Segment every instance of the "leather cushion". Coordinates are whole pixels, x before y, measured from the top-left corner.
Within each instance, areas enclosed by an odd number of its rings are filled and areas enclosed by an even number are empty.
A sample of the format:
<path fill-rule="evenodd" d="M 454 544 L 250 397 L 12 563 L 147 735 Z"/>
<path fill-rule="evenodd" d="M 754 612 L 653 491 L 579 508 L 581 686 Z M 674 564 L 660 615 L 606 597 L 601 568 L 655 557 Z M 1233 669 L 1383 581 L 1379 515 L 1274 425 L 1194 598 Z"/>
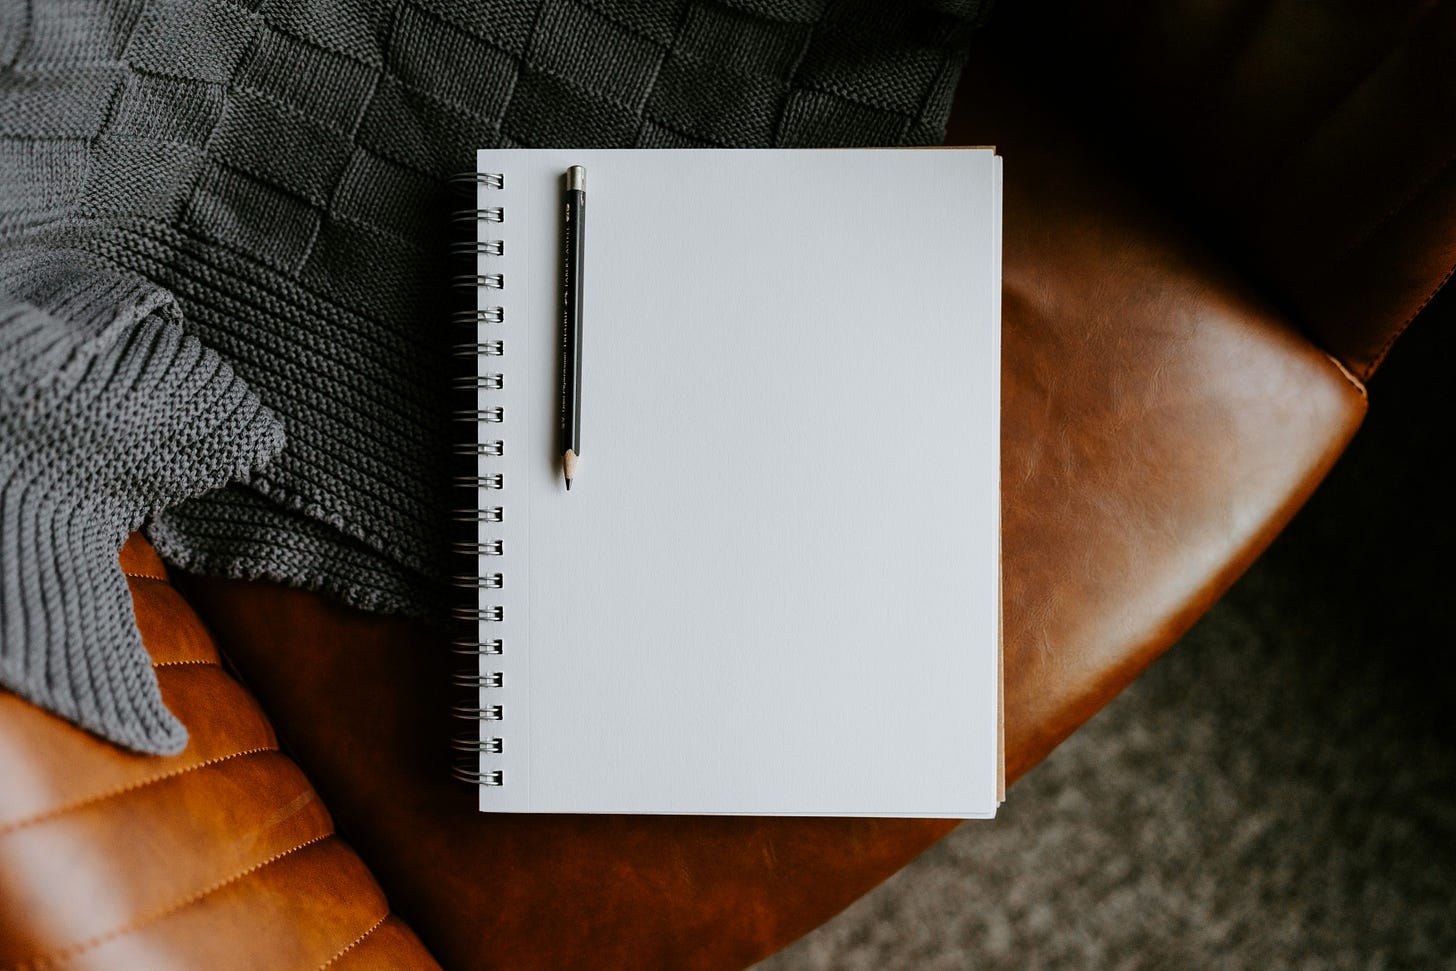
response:
<path fill-rule="evenodd" d="M 136 537 L 121 554 L 144 644 L 152 657 L 164 700 L 191 732 L 187 749 L 172 757 L 131 754 L 78 729 L 7 692 L 0 691 L 0 927 L 0 967 L 62 966 L 70 968 L 251 967 L 315 969 L 332 960 L 338 966 L 439 967 L 407 926 L 392 914 L 380 888 L 353 850 L 335 835 L 331 817 L 298 767 L 281 752 L 265 714 L 222 666 L 207 632 L 171 584 L 158 558 Z"/>

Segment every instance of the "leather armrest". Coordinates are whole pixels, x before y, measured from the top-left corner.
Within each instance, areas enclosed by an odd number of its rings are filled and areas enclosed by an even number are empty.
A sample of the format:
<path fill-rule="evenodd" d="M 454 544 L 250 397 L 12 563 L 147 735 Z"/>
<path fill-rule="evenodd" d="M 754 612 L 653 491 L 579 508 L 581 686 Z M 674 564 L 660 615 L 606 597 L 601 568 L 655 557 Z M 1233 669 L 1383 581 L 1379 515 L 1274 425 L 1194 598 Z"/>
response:
<path fill-rule="evenodd" d="M 1363 419 L 1367 405 L 1364 386 L 1219 259 L 1139 195 L 1071 125 L 1001 75 L 978 65 L 967 71 L 948 140 L 996 144 L 1005 159 L 1002 418 L 1003 616 L 1008 780 L 1028 770 L 1112 698 L 1191 626 L 1268 545 L 1332 467 Z"/>
<path fill-rule="evenodd" d="M 1103 151 L 1196 226 L 1230 264 L 1263 283 L 1265 296 L 1363 382 L 1375 371 L 1392 343 L 1450 278 L 1456 263 L 1456 88 L 1456 7 L 1417 0 L 1231 3 L 1211 4 L 1186 0 L 1120 0 L 1116 3 L 1067 3 L 1060 0 L 1021 0 L 997 6 L 994 28 L 978 37 L 973 64 L 997 60 L 1022 90 L 1038 89 L 1062 116 L 1097 132 Z M 985 92 L 965 87 L 964 108 L 988 101 Z"/>

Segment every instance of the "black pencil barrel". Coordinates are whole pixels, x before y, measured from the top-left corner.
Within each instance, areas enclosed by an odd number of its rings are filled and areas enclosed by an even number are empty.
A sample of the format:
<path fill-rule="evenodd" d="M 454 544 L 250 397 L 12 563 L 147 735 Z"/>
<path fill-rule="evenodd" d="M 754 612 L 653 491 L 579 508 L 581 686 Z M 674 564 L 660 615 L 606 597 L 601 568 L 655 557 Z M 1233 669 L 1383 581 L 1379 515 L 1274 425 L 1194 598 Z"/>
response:
<path fill-rule="evenodd" d="M 562 351 L 561 446 L 563 454 L 580 455 L 582 339 L 585 193 L 583 186 L 585 174 L 579 166 L 573 166 L 567 173 L 567 188 L 563 197 L 563 234 L 564 256 L 562 322 Z M 569 470 L 566 477 L 569 483 L 571 475 Z"/>

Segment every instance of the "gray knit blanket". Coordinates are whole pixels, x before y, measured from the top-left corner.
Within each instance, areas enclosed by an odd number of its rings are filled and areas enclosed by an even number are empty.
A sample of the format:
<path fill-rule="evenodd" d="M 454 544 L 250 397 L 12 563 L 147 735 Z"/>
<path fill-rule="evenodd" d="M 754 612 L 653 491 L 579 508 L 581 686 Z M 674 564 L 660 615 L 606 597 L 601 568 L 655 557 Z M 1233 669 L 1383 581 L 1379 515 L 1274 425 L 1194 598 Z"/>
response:
<path fill-rule="evenodd" d="M 168 563 L 185 570 L 233 578 L 265 578 L 324 592 L 365 610 L 444 616 L 449 453 L 448 176 L 472 166 L 474 148 L 510 146 L 643 147 L 939 144 L 971 27 L 983 18 L 985 1 L 846 0 L 333 0 L 112 0 L 0 0 L 0 684 L 89 730 L 137 751 L 171 754 L 186 745 L 186 730 L 163 706 L 116 557 L 129 532 L 141 528 Z"/>

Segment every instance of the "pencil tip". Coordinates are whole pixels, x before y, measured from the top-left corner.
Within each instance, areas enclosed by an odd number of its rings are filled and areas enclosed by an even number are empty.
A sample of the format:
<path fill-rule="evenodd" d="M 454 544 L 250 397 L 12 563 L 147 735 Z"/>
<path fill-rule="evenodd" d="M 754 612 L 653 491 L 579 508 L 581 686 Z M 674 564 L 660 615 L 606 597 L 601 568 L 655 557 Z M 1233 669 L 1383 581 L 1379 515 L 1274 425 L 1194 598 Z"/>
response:
<path fill-rule="evenodd" d="M 570 478 L 565 480 L 566 488 L 569 492 L 571 487 L 571 482 Z"/>

